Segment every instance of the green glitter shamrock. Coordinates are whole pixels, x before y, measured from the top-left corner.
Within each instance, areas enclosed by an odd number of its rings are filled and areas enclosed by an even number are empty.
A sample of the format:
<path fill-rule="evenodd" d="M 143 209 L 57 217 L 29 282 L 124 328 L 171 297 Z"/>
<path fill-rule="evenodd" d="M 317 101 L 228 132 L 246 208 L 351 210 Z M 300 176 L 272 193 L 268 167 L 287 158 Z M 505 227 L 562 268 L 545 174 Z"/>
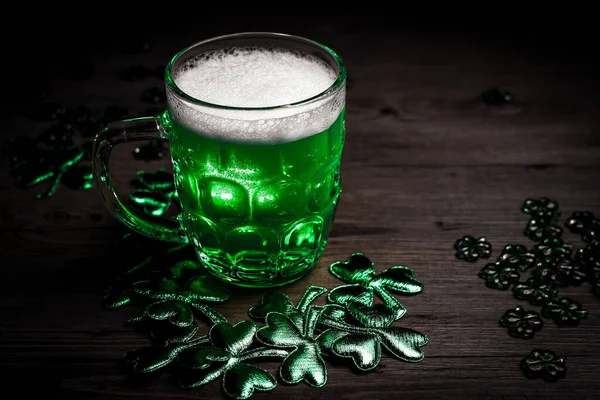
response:
<path fill-rule="evenodd" d="M 280 292 L 268 293 L 261 298 L 260 303 L 251 307 L 248 311 L 249 316 L 254 319 L 264 322 L 268 313 L 273 312 L 277 312 L 285 315 L 291 319 L 298 328 L 302 327 L 304 317 L 303 316 L 310 304 L 319 296 L 328 290 L 317 286 L 310 286 L 304 293 L 296 307 L 286 294 Z"/>
<path fill-rule="evenodd" d="M 553 319 L 558 326 L 577 326 L 580 320 L 587 317 L 588 312 L 582 308 L 582 304 L 567 297 L 564 297 L 557 301 L 552 300 L 544 304 L 542 310 L 542 316 Z"/>
<path fill-rule="evenodd" d="M 173 363 L 181 352 L 209 342 L 208 336 L 203 336 L 190 340 L 179 342 L 172 342 L 164 346 L 147 346 L 131 350 L 124 354 L 122 359 L 128 371 L 142 374 L 154 372 L 162 369 Z"/>
<path fill-rule="evenodd" d="M 323 332 L 317 337 L 317 341 L 324 352 L 345 358 L 349 358 L 353 360 L 355 366 L 362 371 L 368 371 L 374 369 L 379 363 L 381 358 L 382 346 L 394 357 L 400 360 L 410 362 L 417 362 L 423 359 L 424 355 L 420 348 L 429 342 L 427 336 L 411 329 L 389 326 L 398 318 L 394 310 L 381 303 L 370 306 L 357 302 L 350 302 L 345 305 L 353 323 L 349 324 L 337 318 L 323 318 L 321 323 L 330 328 Z"/>
<path fill-rule="evenodd" d="M 43 132 L 35 141 L 29 138 L 20 137 L 9 143 L 6 150 L 10 156 L 10 173 L 17 187 L 22 189 L 35 187 L 43 183 L 47 183 L 47 188 L 36 196 L 40 199 L 50 198 L 56 191 L 61 182 L 68 188 L 75 190 L 89 190 L 92 186 L 92 172 L 90 164 L 80 164 L 84 156 L 81 147 L 74 145 L 69 134 L 61 135 Z"/>
<path fill-rule="evenodd" d="M 566 372 L 566 357 L 558 357 L 552 350 L 546 350 L 534 349 L 530 354 L 521 361 L 520 367 L 526 377 L 533 378 L 540 378 L 548 382 L 553 382 L 565 376 Z"/>
<path fill-rule="evenodd" d="M 543 326 L 543 321 L 538 313 L 533 311 L 525 311 L 523 307 L 517 306 L 516 308 L 507 310 L 501 318 L 499 322 L 501 326 L 508 328 L 508 331 L 511 336 L 526 339 L 530 339 L 535 336 L 535 332 L 541 330 Z"/>
<path fill-rule="evenodd" d="M 286 384 L 296 384 L 303 381 L 312 387 L 322 387 L 327 382 L 327 371 L 325 363 L 322 357 L 319 345 L 314 337 L 315 329 L 322 311 L 321 307 L 310 305 L 303 317 L 302 326 L 298 327 L 289 317 L 284 314 L 276 312 L 269 312 L 266 317 L 266 325 L 258 330 L 257 339 L 266 345 L 285 349 L 294 348 L 284 360 L 280 368 L 280 377 Z"/>
<path fill-rule="evenodd" d="M 491 254 L 492 248 L 491 244 L 483 236 L 476 240 L 472 235 L 467 235 L 462 238 L 457 240 L 454 245 L 456 252 L 456 256 L 457 258 L 471 262 L 475 262 L 480 258 L 489 258 Z"/>
<path fill-rule="evenodd" d="M 133 289 L 135 283 L 148 280 L 152 276 L 160 273 L 168 266 L 165 274 L 172 277 L 172 273 L 169 269 L 179 261 L 197 259 L 192 246 L 185 244 L 176 244 L 148 239 L 140 235 L 129 233 L 124 236 L 120 243 L 121 252 L 124 256 L 119 259 L 125 265 L 133 265 L 120 272 L 116 278 L 109 287 L 104 296 L 103 307 L 110 309 L 115 309 L 131 303 L 136 294 Z"/>
<path fill-rule="evenodd" d="M 509 244 L 504 247 L 498 260 L 504 264 L 511 265 L 517 267 L 521 271 L 525 271 L 534 266 L 535 259 L 535 255 L 528 251 L 526 247 L 520 244 Z"/>
<path fill-rule="evenodd" d="M 521 300 L 526 300 L 533 305 L 540 305 L 550 300 L 556 296 L 558 292 L 552 283 L 546 283 L 530 277 L 525 283 L 519 283 L 514 286 L 514 297 Z"/>
<path fill-rule="evenodd" d="M 565 244 L 558 236 L 553 238 L 546 238 L 534 246 L 533 251 L 536 257 L 536 268 L 545 268 L 554 266 L 558 262 L 568 258 L 571 256 L 573 245 Z"/>
<path fill-rule="evenodd" d="M 403 266 L 395 266 L 376 274 L 373 262 L 361 253 L 354 253 L 344 262 L 336 262 L 330 265 L 330 272 L 339 279 L 350 284 L 337 287 L 328 294 L 328 300 L 333 303 L 344 304 L 350 301 L 357 301 L 366 305 L 372 305 L 374 292 L 378 295 L 388 307 L 400 310 L 405 308 L 392 296 L 388 290 L 401 293 L 417 294 L 423 290 L 423 284 L 415 278 L 413 270 Z"/>
<path fill-rule="evenodd" d="M 494 289 L 505 290 L 509 288 L 510 284 L 518 281 L 520 277 L 518 270 L 514 266 L 500 262 L 488 263 L 479 271 L 479 277 L 486 281 L 486 286 Z"/>
<path fill-rule="evenodd" d="M 255 342 L 256 326 L 252 321 L 245 320 L 233 325 L 226 322 L 221 322 L 213 326 L 209 332 L 210 346 L 195 347 L 180 353 L 178 357 L 179 364 L 188 370 L 180 378 L 180 384 L 185 387 L 195 387 L 204 385 L 213 381 L 222 376 L 222 388 L 227 395 L 236 399 L 246 399 L 252 396 L 255 390 L 266 391 L 274 389 L 277 384 L 275 377 L 265 369 L 246 363 L 248 360 L 267 357 L 287 357 L 288 351 L 262 347 L 250 349 Z"/>
<path fill-rule="evenodd" d="M 186 304 L 200 311 L 208 317 L 214 320 L 222 319 L 213 316 L 214 310 L 202 303 L 203 301 L 216 302 L 222 302 L 228 300 L 230 296 L 229 293 L 219 280 L 213 276 L 206 273 L 197 261 L 185 261 L 170 268 L 176 275 L 178 269 L 184 269 L 189 268 L 193 270 L 200 271 L 200 274 L 193 276 L 183 284 L 179 282 L 179 280 L 168 277 L 161 276 L 156 279 L 152 279 L 136 282 L 133 287 L 135 293 L 157 300 L 176 300 Z"/>
<path fill-rule="evenodd" d="M 178 199 L 172 174 L 161 167 L 156 171 L 151 173 L 138 171 L 135 184 L 142 188 L 133 191 L 129 197 L 131 202 L 141 208 L 144 213 L 155 216 L 163 216 L 168 210 L 173 201 Z"/>
<path fill-rule="evenodd" d="M 538 200 L 532 199 L 526 199 L 521 208 L 522 212 L 526 214 L 530 214 L 534 219 L 545 219 L 549 220 L 560 216 L 561 214 L 559 208 L 558 203 L 549 199 L 545 197 L 543 197 Z"/>

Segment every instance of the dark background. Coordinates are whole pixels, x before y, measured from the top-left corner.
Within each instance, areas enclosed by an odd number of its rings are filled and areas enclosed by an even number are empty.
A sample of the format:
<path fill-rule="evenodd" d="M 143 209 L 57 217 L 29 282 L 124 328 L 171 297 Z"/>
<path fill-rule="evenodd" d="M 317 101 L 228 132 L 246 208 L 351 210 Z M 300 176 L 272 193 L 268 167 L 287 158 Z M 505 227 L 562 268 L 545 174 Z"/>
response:
<path fill-rule="evenodd" d="M 331 288 L 340 285 L 325 267 L 355 251 L 364 251 L 376 261 L 378 271 L 399 263 L 412 267 L 427 288 L 422 294 L 401 300 L 409 310 L 401 322 L 430 336 L 424 362 L 408 365 L 387 359 L 373 375 L 359 376 L 344 367 L 331 366 L 328 385 L 314 390 L 302 384 L 257 394 L 254 398 L 565 398 L 595 398 L 600 388 L 600 302 L 586 286 L 563 291 L 583 303 L 591 315 L 576 328 L 557 328 L 550 320 L 532 342 L 512 338 L 496 325 L 501 313 L 518 304 L 510 293 L 487 289 L 476 275 L 482 264 L 472 265 L 454 259 L 452 245 L 463 234 L 484 235 L 494 244 L 494 258 L 505 243 L 532 243 L 521 234 L 527 218 L 518 209 L 525 198 L 547 196 L 560 201 L 564 216 L 586 209 L 600 215 L 600 102 L 595 27 L 589 9 L 564 10 L 547 8 L 527 11 L 504 3 L 489 3 L 486 11 L 462 10 L 415 13 L 407 9 L 371 15 L 365 13 L 310 16 L 252 16 L 207 10 L 182 12 L 164 5 L 159 9 L 142 8 L 134 13 L 103 5 L 77 4 L 74 15 L 55 9 L 6 13 L 5 19 L 17 25 L 3 24 L 2 140 L 21 135 L 35 136 L 45 125 L 27 122 L 22 116 L 40 101 L 58 101 L 70 106 L 104 107 L 111 104 L 126 107 L 132 115 L 143 115 L 147 106 L 138 102 L 140 89 L 161 85 L 159 79 L 135 85 L 119 81 L 117 72 L 134 64 L 163 65 L 181 48 L 211 36 L 242 31 L 273 31 L 296 34 L 319 40 L 337 50 L 346 62 L 353 87 L 348 93 L 348 134 L 343 162 L 344 192 L 328 248 L 314 273 L 284 290 L 295 302 L 310 283 Z M 0 373 L 4 388 L 64 398 L 221 398 L 217 383 L 190 392 L 178 388 L 166 379 L 136 386 L 123 378 L 115 364 L 126 350 L 148 344 L 144 336 L 123 325 L 133 310 L 102 310 L 100 301 L 116 259 L 114 246 L 126 231 L 108 213 L 95 190 L 83 193 L 60 187 L 53 199 L 36 200 L 36 189 L 16 190 L 8 173 L 8 158 L 2 157 L 0 184 L 1 218 Z M 547 347 L 568 358 L 568 377 L 554 384 L 524 379 L 517 364 L 534 347 Z M 247 318 L 246 311 L 261 294 L 243 294 L 218 308 L 233 321 Z M 514 102 L 503 107 L 488 107 L 478 100 L 483 90 L 496 86 L 513 92 Z M 151 166 L 133 162 L 125 151 L 117 159 L 115 173 L 125 185 L 135 170 Z M 576 236 L 565 233 L 566 240 L 579 244 Z M 149 51 L 139 51 L 148 42 Z"/>

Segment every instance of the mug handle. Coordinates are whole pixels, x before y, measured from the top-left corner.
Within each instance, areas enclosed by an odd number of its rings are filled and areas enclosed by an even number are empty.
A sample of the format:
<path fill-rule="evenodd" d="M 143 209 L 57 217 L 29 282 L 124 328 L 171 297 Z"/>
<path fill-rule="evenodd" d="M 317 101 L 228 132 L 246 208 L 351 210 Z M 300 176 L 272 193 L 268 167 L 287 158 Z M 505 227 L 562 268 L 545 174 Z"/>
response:
<path fill-rule="evenodd" d="M 122 143 L 155 139 L 168 139 L 167 131 L 162 123 L 160 117 L 142 117 L 114 122 L 103 128 L 95 137 L 92 155 L 92 161 L 93 175 L 105 204 L 118 221 L 137 232 L 151 238 L 171 242 L 188 243 L 188 239 L 180 225 L 180 217 L 157 217 L 136 212 L 125 205 L 119 198 L 113 187 L 111 175 L 109 171 L 109 162 L 112 149 L 117 145 Z"/>

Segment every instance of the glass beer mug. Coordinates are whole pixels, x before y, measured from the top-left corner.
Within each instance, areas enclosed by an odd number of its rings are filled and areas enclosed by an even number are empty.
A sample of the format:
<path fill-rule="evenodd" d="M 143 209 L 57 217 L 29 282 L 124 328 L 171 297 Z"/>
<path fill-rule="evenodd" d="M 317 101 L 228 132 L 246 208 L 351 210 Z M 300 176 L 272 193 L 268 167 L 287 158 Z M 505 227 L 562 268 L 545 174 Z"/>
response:
<path fill-rule="evenodd" d="M 299 279 L 312 269 L 325 248 L 341 192 L 340 164 L 345 135 L 345 92 L 346 70 L 341 58 L 329 48 L 309 39 L 276 33 L 240 33 L 213 38 L 193 45 L 176 54 L 168 64 L 165 73 L 167 110 L 159 116 L 131 119 L 109 124 L 95 138 L 93 155 L 94 175 L 105 203 L 117 219 L 137 232 L 156 239 L 192 243 L 202 265 L 219 278 L 237 285 L 251 287 L 275 287 Z M 181 205 L 181 213 L 176 217 L 155 217 L 136 213 L 120 200 L 114 190 L 109 169 L 110 152 L 117 143 L 154 139 L 169 139 L 175 183 Z"/>

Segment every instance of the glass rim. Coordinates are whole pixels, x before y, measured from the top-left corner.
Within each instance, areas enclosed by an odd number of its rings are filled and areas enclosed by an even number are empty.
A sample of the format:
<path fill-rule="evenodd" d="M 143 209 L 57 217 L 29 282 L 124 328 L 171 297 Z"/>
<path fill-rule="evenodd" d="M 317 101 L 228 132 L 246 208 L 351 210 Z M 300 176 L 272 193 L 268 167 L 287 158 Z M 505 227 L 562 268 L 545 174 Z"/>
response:
<path fill-rule="evenodd" d="M 284 108 L 297 107 L 311 103 L 328 97 L 338 92 L 340 88 L 344 85 L 346 78 L 346 68 L 344 63 L 340 56 L 333 50 L 327 46 L 316 41 L 303 37 L 289 34 L 273 32 L 241 32 L 213 37 L 193 44 L 181 50 L 172 57 L 165 69 L 165 82 L 167 86 L 173 93 L 191 103 L 210 108 L 243 111 L 256 111 L 275 110 Z M 243 38 L 245 37 L 272 37 L 284 39 L 300 41 L 324 51 L 331 55 L 337 64 L 338 70 L 335 81 L 326 89 L 315 95 L 305 99 L 290 103 L 272 106 L 260 107 L 247 107 L 231 106 L 212 103 L 198 99 L 184 92 L 176 83 L 173 77 L 172 70 L 174 65 L 180 57 L 197 48 L 209 43 L 215 42 L 226 39 Z"/>

